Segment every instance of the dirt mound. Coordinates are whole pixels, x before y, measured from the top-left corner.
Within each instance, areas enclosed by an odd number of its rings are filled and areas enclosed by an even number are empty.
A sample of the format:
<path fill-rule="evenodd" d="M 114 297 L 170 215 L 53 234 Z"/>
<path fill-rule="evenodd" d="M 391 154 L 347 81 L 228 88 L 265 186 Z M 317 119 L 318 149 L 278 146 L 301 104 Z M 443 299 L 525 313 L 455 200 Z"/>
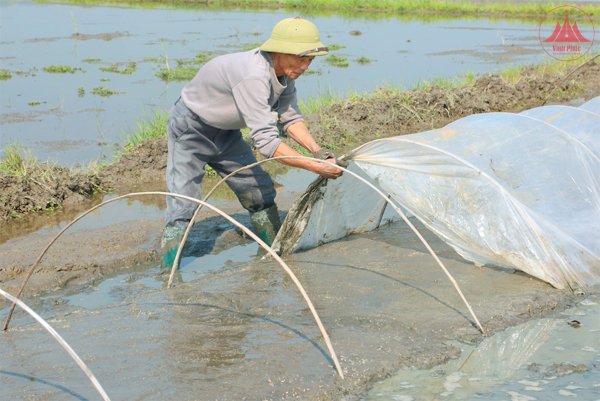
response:
<path fill-rule="evenodd" d="M 73 171 L 63 167 L 43 165 L 38 165 L 28 171 L 27 175 L 23 176 L 4 175 L 0 174 L 0 223 L 12 218 L 19 218 L 23 214 L 45 210 L 51 210 L 64 206 L 86 202 L 88 196 L 104 190 L 102 180 L 96 176 Z"/>
<path fill-rule="evenodd" d="M 118 162 L 110 165 L 100 171 L 99 175 L 104 183 L 114 187 L 123 187 L 135 185 L 140 183 L 157 182 L 166 182 L 166 173 L 168 149 L 167 136 L 146 141 L 136 146 L 128 153 L 123 155 Z"/>

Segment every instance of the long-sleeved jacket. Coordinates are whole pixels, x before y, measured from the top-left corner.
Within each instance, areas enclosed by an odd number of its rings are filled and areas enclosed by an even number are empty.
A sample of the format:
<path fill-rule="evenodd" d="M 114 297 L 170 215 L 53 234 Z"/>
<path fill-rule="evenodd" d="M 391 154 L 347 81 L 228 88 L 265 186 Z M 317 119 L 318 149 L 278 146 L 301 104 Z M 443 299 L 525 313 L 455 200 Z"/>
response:
<path fill-rule="evenodd" d="M 181 96 L 186 106 L 194 112 L 207 124 L 223 130 L 232 130 L 250 127 L 250 135 L 259 151 L 266 157 L 271 157 L 281 142 L 276 121 L 270 111 L 276 111 L 279 117 L 279 123 L 285 131 L 291 124 L 304 119 L 297 104 L 295 81 L 287 76 L 277 77 L 273 65 L 273 61 L 269 53 L 255 49 L 250 51 L 219 56 L 211 60 L 202 67 L 193 79 L 183 88 Z"/>

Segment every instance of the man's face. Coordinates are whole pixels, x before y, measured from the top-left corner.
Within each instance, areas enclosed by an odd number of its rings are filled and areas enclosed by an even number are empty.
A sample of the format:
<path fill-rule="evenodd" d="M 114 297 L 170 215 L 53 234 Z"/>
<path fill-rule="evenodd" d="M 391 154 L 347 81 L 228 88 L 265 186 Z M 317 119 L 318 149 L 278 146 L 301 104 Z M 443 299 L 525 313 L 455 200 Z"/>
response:
<path fill-rule="evenodd" d="M 315 57 L 313 56 L 308 56 L 300 57 L 295 55 L 287 54 L 281 54 L 280 65 L 286 75 L 295 80 L 307 70 Z"/>

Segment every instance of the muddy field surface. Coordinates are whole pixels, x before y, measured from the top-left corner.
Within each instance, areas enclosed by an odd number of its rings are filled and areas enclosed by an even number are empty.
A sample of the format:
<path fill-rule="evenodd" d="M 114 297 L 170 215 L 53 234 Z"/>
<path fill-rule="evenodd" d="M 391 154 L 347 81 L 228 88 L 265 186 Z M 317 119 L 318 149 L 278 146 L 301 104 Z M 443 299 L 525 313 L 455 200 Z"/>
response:
<path fill-rule="evenodd" d="M 28 297 L 44 294 L 68 287 L 87 287 L 111 274 L 127 269 L 133 265 L 148 264 L 158 265 L 160 261 L 160 239 L 164 225 L 164 220 L 134 220 L 95 229 L 78 229 L 77 224 L 63 234 L 45 255 L 25 288 L 23 296 Z M 56 233 L 35 233 L 11 239 L 0 245 L 0 283 L 3 289 L 12 294 L 16 294 L 23 280 L 44 248 L 55 237 Z M 211 253 L 217 253 L 242 243 L 251 242 L 242 235 L 241 230 L 211 211 L 201 211 L 186 243 L 182 257 L 199 257 Z M 236 200 L 219 206 L 222 210 L 231 215 L 242 224 L 251 229 L 252 225 L 248 214 Z M 281 221 L 285 220 L 289 208 L 294 200 L 293 196 L 282 195 L 278 197 Z M 156 196 L 145 201 L 156 203 L 164 202 L 164 197 Z M 0 308 L 8 304 L 6 300 L 0 299 Z"/>
<path fill-rule="evenodd" d="M 213 244 L 199 242 L 200 235 L 190 241 L 197 252 L 224 253 L 229 259 L 209 266 L 190 281 L 177 278 L 174 290 L 162 289 L 165 277 L 155 263 L 141 263 L 133 270 L 125 270 L 102 304 L 94 307 L 80 307 L 74 300 L 94 295 L 95 286 L 73 286 L 48 297 L 29 298 L 28 303 L 57 329 L 86 362 L 113 399 L 285 399 L 358 400 L 373 383 L 401 369 L 427 368 L 458 356 L 460 350 L 446 343 L 448 339 L 473 344 L 483 339 L 451 283 L 404 222 L 386 224 L 378 231 L 354 236 L 285 258 L 313 301 L 330 336 L 347 379 L 339 379 L 321 335 L 297 288 L 276 262 L 256 256 L 249 261 L 233 262 L 235 251 L 253 245 L 214 220 L 209 227 L 222 227 L 204 238 L 213 238 Z M 413 220 L 456 279 L 485 329 L 491 333 L 533 318 L 555 315 L 584 297 L 556 289 L 532 277 L 509 270 L 475 266 L 463 259 L 417 222 Z M 50 336 L 18 309 L 8 332 L 3 333 L 0 384 L 8 398 L 58 400 L 69 394 L 83 400 L 96 397 L 85 376 Z M 139 232 L 153 228 L 151 222 L 139 222 Z M 110 245 L 109 232 L 103 235 Z"/>
<path fill-rule="evenodd" d="M 563 76 L 539 76 L 535 69 L 531 68 L 521 74 L 525 77 L 515 84 L 507 84 L 500 77 L 492 75 L 479 78 L 473 86 L 444 89 L 434 86 L 426 90 L 417 90 L 399 95 L 381 89 L 377 95 L 369 99 L 348 100 L 305 117 L 312 134 L 320 145 L 335 149 L 341 154 L 373 139 L 414 133 L 442 127 L 460 118 L 473 114 L 504 111 L 517 111 L 540 106 L 547 94 L 561 82 Z M 121 192 L 151 186 L 155 189 L 166 190 L 167 139 L 163 137 L 142 143 L 128 153 L 121 156 L 120 160 L 104 168 L 96 175 L 83 174 L 64 168 L 51 166 L 46 174 L 33 173 L 26 177 L 7 176 L 0 173 L 0 224 L 14 218 L 38 211 L 51 210 L 71 204 L 86 202 L 86 198 L 96 193 L 114 190 Z M 592 61 L 574 74 L 557 90 L 558 94 L 553 97 L 553 102 L 564 102 L 577 97 L 592 98 L 600 89 L 600 65 Z"/>

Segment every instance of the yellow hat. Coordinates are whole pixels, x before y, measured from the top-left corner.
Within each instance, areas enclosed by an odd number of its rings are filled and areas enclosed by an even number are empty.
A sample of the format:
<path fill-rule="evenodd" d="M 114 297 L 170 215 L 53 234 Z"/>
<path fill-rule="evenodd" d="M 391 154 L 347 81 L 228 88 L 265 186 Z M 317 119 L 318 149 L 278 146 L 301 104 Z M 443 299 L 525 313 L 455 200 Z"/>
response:
<path fill-rule="evenodd" d="M 297 18 L 287 18 L 277 23 L 272 32 L 271 38 L 266 41 L 259 49 L 262 51 L 298 55 L 299 56 L 320 56 L 328 54 L 329 49 L 321 43 L 319 33 L 315 25 L 309 21 Z"/>

